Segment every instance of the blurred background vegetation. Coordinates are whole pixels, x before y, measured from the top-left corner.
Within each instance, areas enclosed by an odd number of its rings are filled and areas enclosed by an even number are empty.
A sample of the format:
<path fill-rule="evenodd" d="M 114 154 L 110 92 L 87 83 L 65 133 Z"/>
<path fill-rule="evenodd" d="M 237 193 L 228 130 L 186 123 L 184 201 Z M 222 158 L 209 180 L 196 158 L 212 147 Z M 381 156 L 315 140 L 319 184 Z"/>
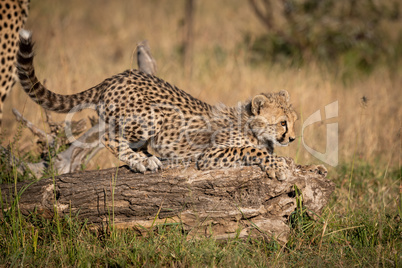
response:
<path fill-rule="evenodd" d="M 253 40 L 246 34 L 246 42 L 251 43 L 252 59 L 256 62 L 280 62 L 297 66 L 305 64 L 313 60 L 318 61 L 332 68 L 343 67 L 344 71 L 341 76 L 349 79 L 351 75 L 357 72 L 369 73 L 380 64 L 388 65 L 392 70 L 400 61 L 402 53 L 402 34 L 400 30 L 391 28 L 392 23 L 400 23 L 400 2 L 393 0 L 388 1 L 356 0 L 287 0 L 283 1 L 265 0 L 248 0 L 256 15 L 264 25 L 267 31 Z"/>
<path fill-rule="evenodd" d="M 138 42 L 147 38 L 158 66 L 158 76 L 187 91 L 194 96 L 212 104 L 222 102 L 228 105 L 233 105 L 261 92 L 287 90 L 300 117 L 297 128 L 300 136 L 304 120 L 316 111 L 335 101 L 339 101 L 339 117 L 314 124 L 305 129 L 304 136 L 307 145 L 324 154 L 326 146 L 326 123 L 339 123 L 340 162 L 349 162 L 354 156 L 364 161 L 382 161 L 395 166 L 401 163 L 401 71 L 402 39 L 401 6 L 397 0 L 376 1 L 372 0 L 287 0 L 283 1 L 265 0 L 182 0 L 178 1 L 156 0 L 143 1 L 137 0 L 91 0 L 83 1 L 42 0 L 32 1 L 30 16 L 26 28 L 32 30 L 36 46 L 35 64 L 39 78 L 45 80 L 48 87 L 58 93 L 69 94 L 84 90 L 100 82 L 105 78 L 129 68 L 136 68 L 135 49 Z M 16 107 L 29 119 L 41 127 L 44 117 L 43 113 L 17 85 L 5 105 L 3 144 L 10 141 L 17 131 L 17 124 L 11 112 L 11 107 Z M 300 140 L 286 148 L 279 148 L 278 153 L 296 158 L 299 163 L 320 162 L 305 150 Z M 92 160 L 88 168 L 118 166 L 118 161 L 105 150 L 100 156 Z M 23 153 L 36 147 L 31 134 L 23 129 L 18 146 Z M 92 110 L 77 114 L 77 120 L 95 114 Z M 65 115 L 54 115 L 57 120 L 64 120 Z"/>

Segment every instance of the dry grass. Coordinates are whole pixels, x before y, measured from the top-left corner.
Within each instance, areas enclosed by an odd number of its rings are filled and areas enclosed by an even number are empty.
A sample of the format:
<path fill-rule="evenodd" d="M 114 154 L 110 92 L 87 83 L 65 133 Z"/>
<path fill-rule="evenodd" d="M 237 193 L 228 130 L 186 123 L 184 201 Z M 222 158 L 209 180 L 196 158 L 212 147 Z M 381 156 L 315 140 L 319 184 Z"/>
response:
<path fill-rule="evenodd" d="M 334 101 L 339 101 L 339 117 L 328 122 L 339 122 L 339 162 L 350 162 L 355 151 L 360 159 L 371 161 L 379 159 L 385 164 L 397 165 L 401 163 L 401 124 L 402 112 L 400 95 L 402 84 L 401 72 L 395 71 L 392 76 L 385 68 L 379 68 L 372 75 L 358 79 L 346 86 L 334 74 L 325 72 L 313 63 L 300 69 L 284 69 L 277 66 L 251 66 L 246 59 L 248 51 L 242 40 L 246 31 L 256 36 L 264 30 L 244 0 L 198 1 L 195 20 L 195 40 L 193 73 L 191 77 L 184 76 L 179 50 L 182 38 L 184 11 L 183 1 L 116 1 L 97 0 L 89 1 L 72 0 L 68 1 L 43 0 L 33 1 L 27 28 L 33 30 L 36 43 L 36 55 L 35 63 L 39 79 L 47 79 L 47 87 L 59 93 L 76 93 L 96 84 L 109 76 L 137 65 L 133 61 L 133 54 L 137 42 L 148 38 L 154 56 L 157 60 L 159 76 L 197 97 L 210 103 L 222 102 L 229 105 L 245 100 L 259 92 L 286 89 L 290 92 L 295 107 L 302 117 L 299 123 L 299 129 L 304 120 L 315 111 L 323 108 Z M 11 107 L 24 111 L 24 115 L 35 123 L 41 125 L 42 111 L 16 86 L 6 102 L 4 119 L 5 141 L 11 139 L 15 133 L 17 125 L 11 113 Z M 321 152 L 325 151 L 325 124 L 316 124 L 305 130 L 305 143 Z M 278 150 L 279 154 L 294 156 L 298 153 L 299 163 L 318 162 L 301 145 L 295 144 L 287 148 Z M 118 161 L 105 151 L 103 156 L 95 158 L 89 168 L 114 166 Z M 21 149 L 30 150 L 34 144 L 31 133 L 24 130 Z M 369 100 L 365 105 L 360 104 L 363 96 Z M 63 120 L 64 115 L 57 115 L 58 120 Z M 87 113 L 83 112 L 80 116 L 84 117 Z"/>

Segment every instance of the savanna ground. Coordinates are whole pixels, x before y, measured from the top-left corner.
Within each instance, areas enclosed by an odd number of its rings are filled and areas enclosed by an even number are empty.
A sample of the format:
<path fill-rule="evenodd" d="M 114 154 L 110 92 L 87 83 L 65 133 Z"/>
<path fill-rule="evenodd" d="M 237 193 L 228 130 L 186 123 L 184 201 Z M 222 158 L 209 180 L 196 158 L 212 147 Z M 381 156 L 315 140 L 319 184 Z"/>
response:
<path fill-rule="evenodd" d="M 400 267 L 402 263 L 402 205 L 401 162 L 402 74 L 400 61 L 390 63 L 387 57 L 368 72 L 362 72 L 350 66 L 348 57 L 327 67 L 312 59 L 299 65 L 270 61 L 256 63 L 253 59 L 252 42 L 267 31 L 255 15 L 246 1 L 199 1 L 196 5 L 194 21 L 194 48 L 191 74 L 183 68 L 182 47 L 184 24 L 184 1 L 80 1 L 76 0 L 66 1 L 43 0 L 31 2 L 31 12 L 26 28 L 32 30 L 36 46 L 35 66 L 40 79 L 46 79 L 47 87 L 58 93 L 75 93 L 91 87 L 109 76 L 129 68 L 136 67 L 135 54 L 136 43 L 145 39 L 149 41 L 153 55 L 158 64 L 158 76 L 185 90 L 194 96 L 212 104 L 220 102 L 232 106 L 260 92 L 289 90 L 293 104 L 300 116 L 297 133 L 301 134 L 303 122 L 318 109 L 325 119 L 324 107 L 338 100 L 338 117 L 316 123 L 304 129 L 304 142 L 310 147 L 320 152 L 325 153 L 327 123 L 338 123 L 339 163 L 335 168 L 328 165 L 330 179 L 336 183 L 336 189 L 328 206 L 318 220 L 309 219 L 299 211 L 292 216 L 293 233 L 286 245 L 251 239 L 245 241 L 235 239 L 222 243 L 212 239 L 189 240 L 179 227 L 159 227 L 146 238 L 136 236 L 132 231 L 111 230 L 103 232 L 92 232 L 86 223 L 78 222 L 73 218 L 45 220 L 34 217 L 22 217 L 17 213 L 10 212 L 0 222 L 0 265 L 11 266 L 149 266 L 296 266 L 335 266 Z M 13 146 L 21 157 L 35 158 L 36 143 L 27 129 L 19 129 L 11 111 L 14 106 L 39 127 L 43 125 L 43 113 L 17 85 L 6 101 L 2 140 L 3 144 L 14 141 Z M 308 153 L 299 136 L 294 145 L 276 150 L 278 154 L 294 157 L 299 164 L 322 163 Z M 104 149 L 86 168 L 91 169 L 118 166 L 119 161 Z M 381 25 L 397 40 L 400 29 L 400 22 Z M 393 42 L 395 53 L 402 52 L 401 43 Z M 76 118 L 85 118 L 94 112 L 81 112 Z M 54 114 L 54 118 L 61 121 L 65 116 Z"/>

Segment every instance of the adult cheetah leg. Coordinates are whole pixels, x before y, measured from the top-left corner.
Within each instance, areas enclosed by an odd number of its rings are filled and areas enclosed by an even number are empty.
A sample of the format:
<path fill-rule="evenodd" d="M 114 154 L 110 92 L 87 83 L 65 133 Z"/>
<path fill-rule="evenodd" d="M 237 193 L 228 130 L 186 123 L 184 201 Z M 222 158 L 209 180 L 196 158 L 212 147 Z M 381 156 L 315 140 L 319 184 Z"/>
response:
<path fill-rule="evenodd" d="M 102 142 L 106 148 L 107 148 L 120 160 L 128 164 L 130 168 L 134 171 L 143 173 L 147 170 L 155 171 L 159 169 L 163 166 L 161 162 L 157 157 L 153 156 L 148 156 L 142 151 L 134 151 L 130 146 L 130 142 L 124 138 L 120 136 L 116 136 L 112 138 L 109 133 L 105 133 L 102 138 Z"/>
<path fill-rule="evenodd" d="M 241 148 L 233 147 L 228 148 L 216 148 L 204 153 L 198 158 L 197 167 L 202 170 L 208 169 L 225 168 L 242 166 L 253 165 L 259 165 L 263 171 L 267 173 L 270 178 L 275 178 L 279 180 L 284 180 L 287 178 L 288 168 L 284 158 L 271 155 L 266 150 L 252 147 L 245 147 Z"/>
<path fill-rule="evenodd" d="M 0 131 L 1 129 L 2 122 L 3 116 L 3 109 L 2 111 L 3 107 L 3 103 L 4 102 L 0 101 Z"/>

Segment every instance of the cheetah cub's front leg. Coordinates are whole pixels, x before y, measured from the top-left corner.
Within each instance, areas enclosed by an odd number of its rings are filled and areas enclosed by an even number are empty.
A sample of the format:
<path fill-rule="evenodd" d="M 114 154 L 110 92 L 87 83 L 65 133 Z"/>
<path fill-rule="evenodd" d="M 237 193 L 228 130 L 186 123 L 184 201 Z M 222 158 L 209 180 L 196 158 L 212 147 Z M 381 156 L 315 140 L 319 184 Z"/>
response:
<path fill-rule="evenodd" d="M 117 136 L 113 138 L 110 137 L 109 133 L 107 133 L 102 137 L 102 141 L 105 147 L 112 151 L 115 156 L 120 160 L 124 162 L 134 171 L 143 173 L 148 170 L 152 171 L 156 171 L 162 168 L 164 166 L 161 162 L 157 157 L 153 156 L 148 157 L 144 152 L 140 151 L 135 152 L 130 146 L 128 141 L 124 138 L 120 136 Z"/>
<path fill-rule="evenodd" d="M 265 171 L 270 178 L 276 179 L 281 181 L 286 179 L 288 176 L 288 166 L 284 158 L 271 155 L 266 150 L 253 147 L 245 147 L 241 148 L 234 147 L 230 148 L 219 148 L 211 150 L 201 155 L 198 160 L 197 163 L 198 168 L 202 170 L 211 169 L 224 168 L 253 165 L 259 165 L 263 171 Z"/>
<path fill-rule="evenodd" d="M 282 157 L 278 157 L 270 155 L 266 157 L 265 161 L 262 162 L 264 163 L 259 164 L 262 170 L 266 172 L 270 178 L 276 178 L 280 181 L 286 180 L 289 176 L 289 168 L 287 164 L 285 159 Z"/>

